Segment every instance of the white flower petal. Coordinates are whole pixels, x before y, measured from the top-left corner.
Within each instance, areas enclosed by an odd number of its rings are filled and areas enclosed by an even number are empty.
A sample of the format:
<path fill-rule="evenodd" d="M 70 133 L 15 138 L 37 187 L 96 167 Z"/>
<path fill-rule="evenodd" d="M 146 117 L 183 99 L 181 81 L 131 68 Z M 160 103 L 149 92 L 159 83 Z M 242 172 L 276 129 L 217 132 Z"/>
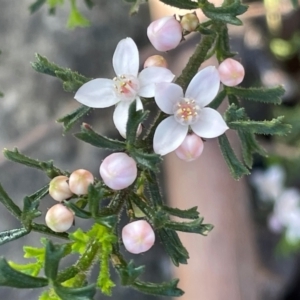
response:
<path fill-rule="evenodd" d="M 96 108 L 102 108 L 109 107 L 117 103 L 119 100 L 115 92 L 115 86 L 113 80 L 107 79 L 94 79 L 82 85 L 76 93 L 74 97 L 77 101 L 89 107 Z"/>
<path fill-rule="evenodd" d="M 183 92 L 182 88 L 178 85 L 173 83 L 158 83 L 157 85 L 156 83 L 155 96 L 155 100 L 159 108 L 164 112 L 168 114 L 173 114 L 173 108 L 175 104 L 183 98 Z"/>
<path fill-rule="evenodd" d="M 185 96 L 193 99 L 197 102 L 200 107 L 204 107 L 212 101 L 218 93 L 220 85 L 220 80 L 219 75 L 217 70 L 214 66 L 210 66 L 198 72 L 193 78 L 187 88 Z"/>
<path fill-rule="evenodd" d="M 192 130 L 199 136 L 205 138 L 213 138 L 219 136 L 225 132 L 228 128 L 220 113 L 213 109 L 209 108 L 203 108 L 200 113 L 198 122 L 196 123 L 191 125 Z"/>
<path fill-rule="evenodd" d="M 128 101 L 120 101 L 116 106 L 113 116 L 113 120 L 116 127 L 122 137 L 126 138 L 126 127 L 128 119 L 128 111 L 130 106 L 132 102 Z M 140 98 L 136 98 L 136 110 L 142 110 L 143 108 L 142 102 L 141 102 Z"/>
<path fill-rule="evenodd" d="M 149 67 L 145 69 L 142 70 L 138 77 L 140 85 L 139 94 L 140 96 L 148 98 L 153 97 L 154 97 L 155 91 L 155 85 L 156 83 L 165 82 L 170 82 L 174 79 L 175 75 L 169 70 L 165 68 L 161 67 L 157 67 L 153 66 L 155 67 Z"/>
<path fill-rule="evenodd" d="M 113 67 L 115 72 L 117 76 L 124 75 L 130 75 L 137 76 L 139 67 L 139 54 L 138 49 L 134 41 L 130 38 L 127 38 L 120 41 L 117 46 L 113 56 Z"/>
<path fill-rule="evenodd" d="M 153 146 L 154 150 L 157 154 L 164 155 L 173 151 L 179 147 L 183 141 L 187 134 L 188 130 L 188 126 L 182 125 L 175 120 L 172 115 L 161 122 L 156 129 L 153 140 Z"/>

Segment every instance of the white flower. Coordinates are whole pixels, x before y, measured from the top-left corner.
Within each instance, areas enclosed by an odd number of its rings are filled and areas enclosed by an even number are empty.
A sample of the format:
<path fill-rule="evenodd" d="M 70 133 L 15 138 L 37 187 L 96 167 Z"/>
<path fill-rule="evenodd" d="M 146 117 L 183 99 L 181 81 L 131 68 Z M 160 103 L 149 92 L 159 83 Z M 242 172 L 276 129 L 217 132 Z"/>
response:
<path fill-rule="evenodd" d="M 294 215 L 296 211 L 300 208 L 300 194 L 298 190 L 294 188 L 288 188 L 282 192 L 275 203 L 274 210 L 274 214 L 282 225 L 286 227 L 287 226 L 295 219 Z"/>
<path fill-rule="evenodd" d="M 149 98 L 154 97 L 155 87 L 155 83 L 162 82 L 171 82 L 175 75 L 169 70 L 162 67 L 150 67 L 143 70 L 138 75 L 139 63 L 139 53 L 136 45 L 131 38 L 127 38 L 120 41 L 117 46 L 113 56 L 113 66 L 116 76 L 113 80 L 100 78 L 89 81 L 79 88 L 74 98 L 79 102 L 89 107 L 98 108 L 102 108 L 109 107 L 116 104 L 116 108 L 114 112 L 113 118 L 115 125 L 123 137 L 126 137 L 126 126 L 128 118 L 128 110 L 131 103 L 136 99 L 136 107 L 138 111 L 144 107 L 139 96 Z"/>
<path fill-rule="evenodd" d="M 155 100 L 160 109 L 164 112 L 171 115 L 161 122 L 156 129 L 153 142 L 154 151 L 160 155 L 164 155 L 174 150 L 180 146 L 187 134 L 190 126 L 194 133 L 203 138 L 214 138 L 224 133 L 228 127 L 220 114 L 215 110 L 211 108 L 205 107 L 214 99 L 218 92 L 220 84 L 220 81 L 217 69 L 211 66 L 204 69 L 197 73 L 191 81 L 184 96 L 182 88 L 178 85 L 171 83 L 160 83 L 156 84 L 155 96 Z"/>
<path fill-rule="evenodd" d="M 261 200 L 266 201 L 275 201 L 282 192 L 285 175 L 284 171 L 282 167 L 278 165 L 273 165 L 265 171 L 258 170 L 253 172 L 250 178 L 251 184 L 256 188 L 258 193 Z"/>

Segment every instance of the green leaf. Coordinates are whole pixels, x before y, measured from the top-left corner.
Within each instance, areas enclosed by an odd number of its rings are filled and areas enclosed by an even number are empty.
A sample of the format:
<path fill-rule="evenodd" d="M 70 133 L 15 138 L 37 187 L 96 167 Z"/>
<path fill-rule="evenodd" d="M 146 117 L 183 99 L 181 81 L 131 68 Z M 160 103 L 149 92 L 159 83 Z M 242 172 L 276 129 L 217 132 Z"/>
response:
<path fill-rule="evenodd" d="M 69 92 L 75 92 L 85 83 L 91 80 L 90 78 L 85 77 L 82 75 L 76 72 L 74 72 L 67 68 L 63 68 L 53 63 L 50 63 L 47 59 L 47 58 L 42 56 L 38 54 L 36 54 L 36 58 L 37 62 L 31 63 L 33 69 L 40 73 L 41 73 L 56 77 L 62 80 L 64 89 Z"/>
<path fill-rule="evenodd" d="M 199 213 L 197 210 L 198 207 L 194 207 L 187 210 L 181 210 L 177 208 L 173 208 L 166 206 L 162 206 L 161 209 L 165 212 L 174 216 L 175 216 L 186 219 L 196 219 L 199 217 Z"/>
<path fill-rule="evenodd" d="M 50 8 L 56 8 L 56 6 L 61 5 L 64 3 L 64 0 L 47 0 L 47 3 Z"/>
<path fill-rule="evenodd" d="M 72 244 L 72 252 L 78 253 L 82 255 L 85 252 L 86 248 L 87 245 L 90 240 L 90 237 L 79 228 L 74 232 L 69 234 L 69 238 L 73 241 L 74 241 Z"/>
<path fill-rule="evenodd" d="M 40 295 L 38 300 L 61 300 L 61 298 L 57 296 L 57 295 L 54 291 L 52 287 L 51 289 L 50 289 L 46 291 L 45 291 Z"/>
<path fill-rule="evenodd" d="M 5 259 L 0 257 L 0 286 L 7 286 L 17 288 L 37 288 L 44 287 L 48 285 L 48 280 L 45 278 L 38 277 L 34 277 L 29 275 L 27 275 L 12 268 Z"/>
<path fill-rule="evenodd" d="M 42 265 L 35 263 L 21 264 L 17 264 L 11 261 L 10 260 L 9 264 L 12 268 L 25 274 L 30 275 L 35 277 L 38 276 L 39 273 L 42 268 Z"/>
<path fill-rule="evenodd" d="M 143 266 L 135 267 L 134 263 L 131 259 L 130 262 L 128 264 L 122 265 L 118 267 L 118 272 L 120 276 L 122 286 L 123 285 L 132 285 L 141 274 L 144 273 L 145 269 L 145 266 Z"/>
<path fill-rule="evenodd" d="M 4 189 L 3 188 L 1 184 L 0 185 L 0 201 L 11 214 L 18 219 L 22 218 L 21 217 L 22 212 L 21 210 L 8 195 Z"/>
<path fill-rule="evenodd" d="M 116 225 L 118 221 L 118 216 L 116 215 L 110 215 L 106 216 L 99 216 L 95 218 L 95 220 L 97 223 L 102 225 L 110 229 L 114 228 Z"/>
<path fill-rule="evenodd" d="M 272 104 L 280 104 L 282 100 L 281 101 L 281 97 L 284 95 L 285 89 L 281 86 L 276 86 L 278 87 L 270 88 L 253 88 L 231 87 L 226 87 L 227 94 L 229 95 L 231 94 L 244 99 Z"/>
<path fill-rule="evenodd" d="M 79 139 L 96 147 L 114 151 L 124 151 L 126 147 L 125 143 L 120 141 L 111 139 L 98 134 L 87 124 L 83 123 L 81 127 L 81 132 L 75 134 L 75 137 Z"/>
<path fill-rule="evenodd" d="M 54 290 L 55 292 L 61 299 L 66 300 L 93 300 L 96 292 L 96 289 L 94 284 L 78 288 L 70 288 L 57 284 L 54 285 Z"/>
<path fill-rule="evenodd" d="M 75 204 L 71 202 L 67 201 L 64 201 L 65 206 L 72 210 L 75 215 L 76 216 L 83 219 L 88 219 L 92 218 L 92 217 L 91 213 L 85 210 L 80 208 Z"/>
<path fill-rule="evenodd" d="M 28 234 L 30 231 L 23 227 L 21 228 L 13 229 L 1 232 L 0 233 L 0 245 L 2 245 L 6 243 L 17 239 Z"/>
<path fill-rule="evenodd" d="M 253 164 L 253 154 L 257 153 L 264 157 L 268 155 L 267 154 L 265 150 L 259 145 L 253 133 L 240 130 L 238 130 L 238 135 L 241 141 L 242 151 L 243 158 L 245 163 L 248 168 L 251 168 Z"/>
<path fill-rule="evenodd" d="M 130 156 L 144 169 L 148 169 L 152 171 L 157 172 L 159 171 L 159 165 L 162 161 L 162 157 L 160 155 L 153 153 L 144 153 L 144 152 L 140 150 L 135 148 L 130 148 L 129 151 Z"/>
<path fill-rule="evenodd" d="M 130 105 L 128 113 L 128 119 L 126 127 L 126 138 L 128 143 L 133 145 L 135 143 L 137 136 L 138 128 L 142 122 L 146 120 L 149 114 L 149 111 L 137 110 L 136 109 L 136 101 L 133 101 Z"/>
<path fill-rule="evenodd" d="M 94 217 L 98 216 L 99 211 L 99 207 L 100 201 L 102 201 L 104 197 L 104 192 L 103 187 L 100 186 L 96 187 L 94 185 L 90 185 L 88 188 L 88 199 L 89 211 L 90 211 L 92 216 Z"/>
<path fill-rule="evenodd" d="M 84 0 L 84 1 L 86 5 L 89 9 L 92 9 L 95 4 L 94 3 L 92 0 Z"/>
<path fill-rule="evenodd" d="M 92 108 L 82 105 L 72 112 L 56 120 L 59 123 L 63 123 L 63 129 L 64 133 L 65 133 L 70 130 L 77 121 L 84 116 L 89 113 L 92 109 Z"/>
<path fill-rule="evenodd" d="M 62 244 L 63 245 L 55 245 L 50 241 L 48 240 L 46 245 L 45 262 L 44 271 L 45 269 L 45 274 L 50 280 L 55 281 L 58 271 L 59 262 L 64 255 L 66 249 L 66 245 Z"/>
<path fill-rule="evenodd" d="M 167 253 L 170 257 L 172 261 L 175 266 L 179 266 L 179 264 L 187 264 L 187 260 L 189 257 L 189 255 L 187 251 L 182 244 L 180 240 L 176 231 L 165 228 L 161 228 L 156 231 Z"/>
<path fill-rule="evenodd" d="M 248 169 L 238 160 L 228 140 L 227 136 L 224 134 L 218 138 L 221 151 L 226 162 L 229 168 L 230 172 L 234 179 L 238 180 L 239 179 L 244 175 L 249 175 L 250 173 Z"/>
<path fill-rule="evenodd" d="M 197 3 L 190 0 L 159 0 L 165 4 L 175 7 L 183 9 L 195 9 L 199 8 L 198 4 Z"/>
<path fill-rule="evenodd" d="M 284 123 L 283 124 L 284 116 L 280 116 L 275 119 L 273 119 L 270 121 L 256 121 L 248 120 L 234 121 L 226 124 L 232 129 L 237 130 L 242 130 L 247 131 L 258 134 L 271 135 L 284 135 L 288 134 L 291 130 L 291 125 Z"/>
<path fill-rule="evenodd" d="M 203 218 L 199 218 L 191 222 L 180 222 L 168 221 L 164 223 L 165 228 L 172 229 L 178 231 L 193 233 L 201 234 L 203 235 L 207 235 L 207 233 L 213 229 L 213 226 L 209 224 L 202 224 L 203 220 Z"/>
<path fill-rule="evenodd" d="M 66 174 L 53 165 L 53 161 L 47 161 L 49 162 L 44 161 L 40 161 L 38 160 L 32 159 L 22 154 L 15 148 L 13 151 L 6 149 L 3 150 L 3 153 L 6 158 L 11 161 L 15 162 L 34 168 L 44 171 L 51 179 L 59 175 L 64 175 Z"/>
<path fill-rule="evenodd" d="M 180 279 L 174 279 L 169 282 L 160 284 L 149 283 L 138 281 L 137 281 L 131 286 L 134 288 L 138 290 L 143 293 L 154 295 L 166 296 L 173 297 L 179 297 L 183 295 L 184 293 L 182 290 L 177 287 L 179 280 Z"/>
<path fill-rule="evenodd" d="M 37 200 L 32 201 L 30 197 L 25 197 L 23 201 L 24 203 L 22 215 L 22 222 L 26 228 L 31 228 L 31 224 L 33 219 L 38 217 L 41 216 L 42 213 L 38 210 L 39 204 L 39 199 Z"/>
<path fill-rule="evenodd" d="M 31 14 L 35 12 L 39 9 L 45 4 L 47 0 L 36 0 L 34 3 L 29 6 L 29 10 Z"/>
<path fill-rule="evenodd" d="M 91 23 L 90 22 L 90 21 L 85 18 L 79 11 L 76 6 L 76 4 L 75 0 L 70 0 L 71 2 L 71 12 L 70 12 L 68 20 L 67 25 L 68 28 L 73 29 L 77 27 L 89 27 Z"/>
<path fill-rule="evenodd" d="M 200 6 L 204 14 L 209 18 L 213 20 L 222 21 L 230 24 L 237 25 L 242 25 L 242 22 L 235 16 L 242 14 L 247 11 L 248 7 L 248 6 L 241 4 L 240 0 L 236 0 L 229 5 L 225 5 L 220 7 L 216 7 L 211 3 L 207 1 L 206 1 Z"/>

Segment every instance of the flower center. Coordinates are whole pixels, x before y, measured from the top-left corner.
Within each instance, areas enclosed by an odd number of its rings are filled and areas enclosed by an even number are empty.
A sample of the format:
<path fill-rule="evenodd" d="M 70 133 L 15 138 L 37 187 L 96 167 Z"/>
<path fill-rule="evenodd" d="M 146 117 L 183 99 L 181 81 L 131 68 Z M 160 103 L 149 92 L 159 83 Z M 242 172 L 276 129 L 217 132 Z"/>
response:
<path fill-rule="evenodd" d="M 200 107 L 197 104 L 194 99 L 183 98 L 183 99 L 175 104 L 173 108 L 174 116 L 175 118 L 180 124 L 185 125 L 190 125 L 194 123 L 198 120 L 199 116 Z"/>
<path fill-rule="evenodd" d="M 138 91 L 139 89 L 139 82 L 137 78 L 131 75 L 121 75 L 119 76 L 114 78 L 115 84 L 115 88 L 118 95 L 123 101 L 130 101 L 135 99 Z"/>

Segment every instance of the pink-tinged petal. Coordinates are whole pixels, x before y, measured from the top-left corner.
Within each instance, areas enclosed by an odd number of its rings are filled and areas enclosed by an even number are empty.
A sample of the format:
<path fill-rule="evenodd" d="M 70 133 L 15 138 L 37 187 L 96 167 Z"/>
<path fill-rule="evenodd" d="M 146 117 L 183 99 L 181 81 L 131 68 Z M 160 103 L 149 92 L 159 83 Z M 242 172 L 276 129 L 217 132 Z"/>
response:
<path fill-rule="evenodd" d="M 242 82 L 244 78 L 245 72 L 243 65 L 237 61 L 233 59 L 229 58 L 227 58 L 220 64 L 218 70 L 220 78 L 220 81 L 225 85 L 230 87 L 235 86 Z"/>
<path fill-rule="evenodd" d="M 183 92 L 182 88 L 178 85 L 173 83 L 158 83 L 157 85 L 156 83 L 155 94 L 155 99 L 156 103 L 160 109 L 164 112 L 168 114 L 173 114 L 174 112 L 173 108 L 183 97 Z"/>
<path fill-rule="evenodd" d="M 120 101 L 115 92 L 115 86 L 113 80 L 107 79 L 94 79 L 82 85 L 76 93 L 74 97 L 77 101 L 89 107 L 96 108 L 102 108 L 109 107 L 115 104 Z"/>
<path fill-rule="evenodd" d="M 200 107 L 204 107 L 212 101 L 218 93 L 220 85 L 220 80 L 219 76 L 218 71 L 214 66 L 209 66 L 200 71 L 194 76 L 189 85 L 186 91 L 185 97 L 194 99 Z"/>
<path fill-rule="evenodd" d="M 187 134 L 188 130 L 188 126 L 182 125 L 175 120 L 172 115 L 161 122 L 156 129 L 153 140 L 153 144 L 154 152 L 161 155 L 165 155 L 173 151 L 179 147 L 185 138 Z"/>
<path fill-rule="evenodd" d="M 166 82 L 170 82 L 174 79 L 175 75 L 169 70 L 165 68 L 161 67 L 149 67 L 141 71 L 138 78 L 139 79 L 140 87 L 138 94 L 143 97 L 150 98 L 150 97 L 154 97 L 155 93 L 155 84 L 157 83 Z"/>
<path fill-rule="evenodd" d="M 138 49 L 134 41 L 130 38 L 127 38 L 120 41 L 117 46 L 113 56 L 113 67 L 115 72 L 117 76 L 124 75 L 130 75 L 137 76 L 139 67 L 139 54 Z"/>
<path fill-rule="evenodd" d="M 132 102 L 128 101 L 120 101 L 116 106 L 113 116 L 113 120 L 116 127 L 122 137 L 126 138 L 126 127 L 128 119 L 128 111 L 130 106 Z M 140 98 L 137 98 L 136 101 L 136 109 L 138 110 L 142 110 L 143 108 L 142 102 L 141 102 Z"/>
<path fill-rule="evenodd" d="M 191 125 L 192 130 L 199 136 L 205 138 L 214 138 L 219 136 L 223 134 L 228 128 L 227 124 L 225 122 L 220 113 L 213 109 L 209 108 L 203 108 L 200 113 L 199 115 L 199 119 L 196 123 Z"/>

